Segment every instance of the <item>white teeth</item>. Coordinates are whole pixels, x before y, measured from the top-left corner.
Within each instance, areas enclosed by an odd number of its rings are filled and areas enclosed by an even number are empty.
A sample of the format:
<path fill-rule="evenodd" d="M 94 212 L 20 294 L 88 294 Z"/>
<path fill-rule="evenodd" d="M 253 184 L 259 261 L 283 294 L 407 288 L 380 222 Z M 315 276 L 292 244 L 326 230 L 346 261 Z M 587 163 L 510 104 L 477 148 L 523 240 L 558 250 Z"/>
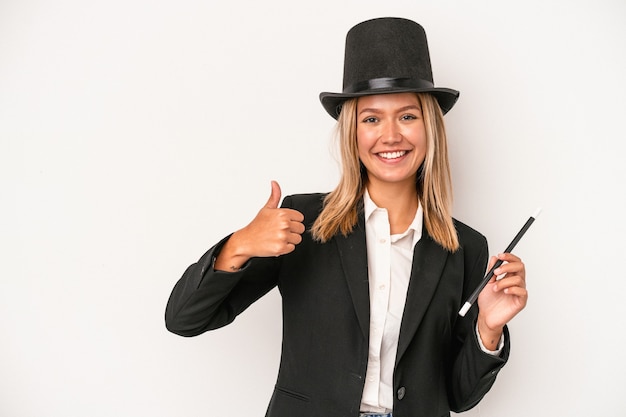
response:
<path fill-rule="evenodd" d="M 398 158 L 406 154 L 406 151 L 395 151 L 393 152 L 384 152 L 378 153 L 379 156 L 385 159 L 393 159 Z"/>

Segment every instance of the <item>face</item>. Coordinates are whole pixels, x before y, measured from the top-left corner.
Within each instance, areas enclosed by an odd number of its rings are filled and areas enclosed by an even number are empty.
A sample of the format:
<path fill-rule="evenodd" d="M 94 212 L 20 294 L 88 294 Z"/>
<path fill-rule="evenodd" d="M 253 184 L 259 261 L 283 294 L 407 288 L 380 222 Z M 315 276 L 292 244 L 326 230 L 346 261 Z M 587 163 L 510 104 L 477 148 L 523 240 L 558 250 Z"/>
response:
<path fill-rule="evenodd" d="M 415 187 L 416 173 L 426 157 L 426 136 L 420 103 L 415 93 L 398 93 L 367 96 L 359 98 L 357 103 L 356 130 L 359 158 L 367 170 L 369 183 L 374 186 L 394 184 Z"/>

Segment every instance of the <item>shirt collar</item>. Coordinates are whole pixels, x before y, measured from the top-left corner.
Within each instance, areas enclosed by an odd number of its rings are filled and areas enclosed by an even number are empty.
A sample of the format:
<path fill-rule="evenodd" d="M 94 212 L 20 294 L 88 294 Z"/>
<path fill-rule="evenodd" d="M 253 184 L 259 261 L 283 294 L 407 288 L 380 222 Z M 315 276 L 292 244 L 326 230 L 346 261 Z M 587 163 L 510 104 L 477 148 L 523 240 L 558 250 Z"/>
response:
<path fill-rule="evenodd" d="M 418 208 L 416 211 L 415 216 L 412 222 L 404 233 L 401 234 L 406 235 L 409 231 L 413 231 L 413 237 L 412 246 L 414 246 L 420 239 L 422 235 L 423 223 L 423 210 L 421 205 L 418 201 Z M 364 194 L 364 212 L 366 224 L 370 218 L 372 214 L 375 210 L 380 209 L 373 201 L 369 195 L 367 188 L 366 187 Z"/>

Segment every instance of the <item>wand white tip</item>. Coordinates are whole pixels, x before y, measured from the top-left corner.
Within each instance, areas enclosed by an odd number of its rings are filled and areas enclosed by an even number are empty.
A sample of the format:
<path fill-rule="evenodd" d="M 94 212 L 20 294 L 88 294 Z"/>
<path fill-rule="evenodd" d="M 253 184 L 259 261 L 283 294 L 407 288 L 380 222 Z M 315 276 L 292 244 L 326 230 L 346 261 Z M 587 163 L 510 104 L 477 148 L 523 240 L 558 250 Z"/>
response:
<path fill-rule="evenodd" d="M 534 219 L 538 219 L 537 218 L 540 214 L 542 210 L 542 209 L 540 206 L 534 213 L 532 216 Z"/>
<path fill-rule="evenodd" d="M 466 302 L 461 309 L 458 314 L 462 317 L 464 317 L 470 308 L 473 305 L 468 302 Z"/>

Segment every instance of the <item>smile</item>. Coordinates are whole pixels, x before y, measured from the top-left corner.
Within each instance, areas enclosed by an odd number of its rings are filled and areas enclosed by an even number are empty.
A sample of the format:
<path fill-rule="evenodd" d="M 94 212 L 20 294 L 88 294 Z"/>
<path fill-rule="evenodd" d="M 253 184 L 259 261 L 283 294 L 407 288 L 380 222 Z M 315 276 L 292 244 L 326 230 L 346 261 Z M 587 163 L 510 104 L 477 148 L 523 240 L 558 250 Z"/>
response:
<path fill-rule="evenodd" d="M 392 152 L 383 152 L 376 154 L 380 157 L 384 159 L 396 159 L 401 157 L 407 154 L 407 151 L 394 151 Z"/>

